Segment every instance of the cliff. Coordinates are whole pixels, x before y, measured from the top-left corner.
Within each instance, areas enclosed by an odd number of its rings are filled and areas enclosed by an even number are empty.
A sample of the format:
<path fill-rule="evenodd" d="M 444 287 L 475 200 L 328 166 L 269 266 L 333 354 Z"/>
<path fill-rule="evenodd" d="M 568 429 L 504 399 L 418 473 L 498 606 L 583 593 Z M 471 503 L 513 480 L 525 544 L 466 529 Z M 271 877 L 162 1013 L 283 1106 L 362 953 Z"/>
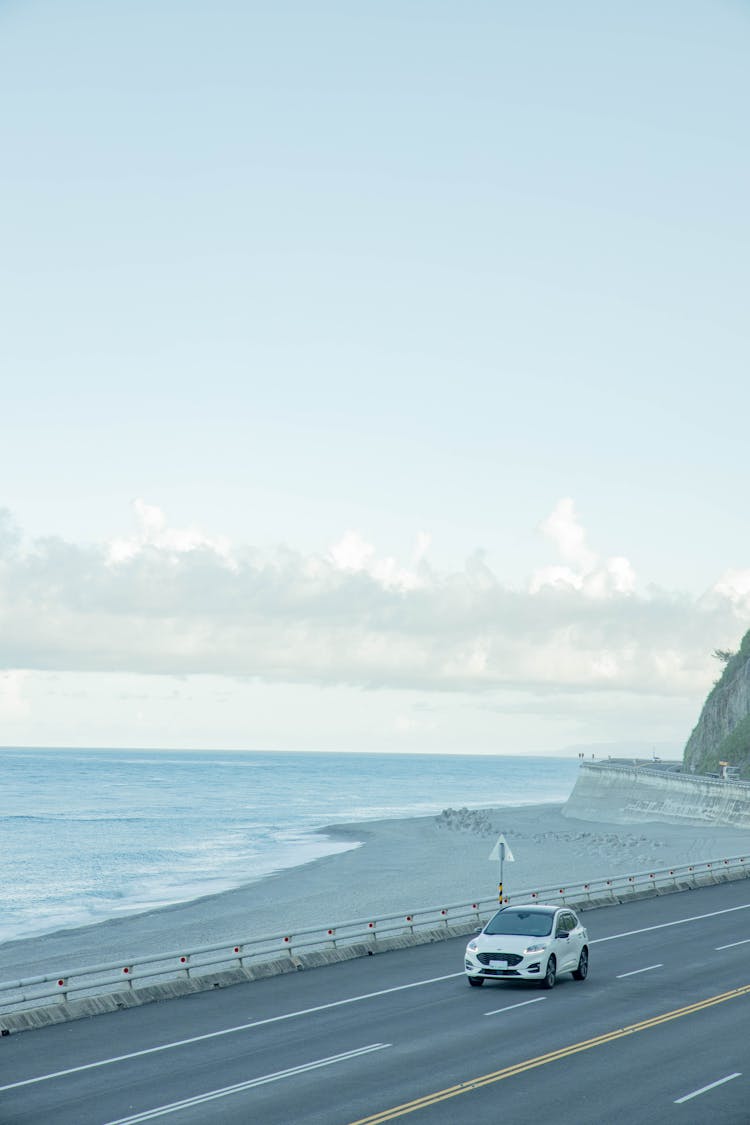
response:
<path fill-rule="evenodd" d="M 698 721 L 685 747 L 683 758 L 683 770 L 690 773 L 707 774 L 718 772 L 720 760 L 739 767 L 741 778 L 750 779 L 750 630 L 743 638 L 739 651 L 728 660 L 721 676 L 707 697 Z"/>

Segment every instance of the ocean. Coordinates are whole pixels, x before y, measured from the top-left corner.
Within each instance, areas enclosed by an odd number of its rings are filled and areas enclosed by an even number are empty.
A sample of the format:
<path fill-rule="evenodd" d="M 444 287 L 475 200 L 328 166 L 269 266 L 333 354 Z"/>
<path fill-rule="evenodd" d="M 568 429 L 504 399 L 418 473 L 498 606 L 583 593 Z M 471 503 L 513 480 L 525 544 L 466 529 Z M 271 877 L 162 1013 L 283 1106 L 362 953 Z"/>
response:
<path fill-rule="evenodd" d="M 0 749 L 0 942 L 88 924 L 228 890 L 289 867 L 356 846 L 314 831 L 335 823 L 436 814 L 448 807 L 516 806 L 566 800 L 574 785 L 579 762 L 568 758 L 322 753 Z"/>

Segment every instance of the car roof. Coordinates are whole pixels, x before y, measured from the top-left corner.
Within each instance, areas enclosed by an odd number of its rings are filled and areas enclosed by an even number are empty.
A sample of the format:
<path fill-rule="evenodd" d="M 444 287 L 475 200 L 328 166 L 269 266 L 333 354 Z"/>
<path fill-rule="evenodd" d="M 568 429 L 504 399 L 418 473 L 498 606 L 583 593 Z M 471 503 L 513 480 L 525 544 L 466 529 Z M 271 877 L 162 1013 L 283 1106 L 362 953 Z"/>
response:
<path fill-rule="evenodd" d="M 520 910 L 538 913 L 547 913 L 554 912 L 560 909 L 571 909 L 558 904 L 520 903 L 514 904 L 505 904 L 497 911 Z"/>

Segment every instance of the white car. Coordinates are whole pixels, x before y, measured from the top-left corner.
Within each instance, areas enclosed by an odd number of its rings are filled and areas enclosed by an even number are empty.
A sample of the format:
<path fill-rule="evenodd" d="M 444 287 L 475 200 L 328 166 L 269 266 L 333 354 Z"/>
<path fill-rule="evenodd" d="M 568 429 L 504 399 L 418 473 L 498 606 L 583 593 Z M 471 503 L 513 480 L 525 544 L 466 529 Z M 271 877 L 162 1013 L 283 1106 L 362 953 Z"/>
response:
<path fill-rule="evenodd" d="M 482 986 L 485 980 L 519 979 L 536 981 L 548 989 L 552 988 L 559 973 L 570 972 L 576 980 L 584 980 L 588 973 L 588 934 L 575 912 L 569 908 L 552 905 L 531 904 L 502 906 L 485 926 L 467 945 L 465 956 L 465 970 L 470 986 Z"/>

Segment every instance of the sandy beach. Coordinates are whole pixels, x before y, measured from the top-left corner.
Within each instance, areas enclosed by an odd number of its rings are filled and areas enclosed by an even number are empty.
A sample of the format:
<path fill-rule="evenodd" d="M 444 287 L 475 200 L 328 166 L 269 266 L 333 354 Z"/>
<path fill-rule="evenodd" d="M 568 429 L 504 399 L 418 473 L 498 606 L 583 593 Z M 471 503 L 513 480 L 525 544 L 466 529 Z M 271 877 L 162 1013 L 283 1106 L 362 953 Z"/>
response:
<path fill-rule="evenodd" d="M 211 944 L 390 913 L 492 897 L 496 892 L 498 865 L 487 859 L 498 834 L 504 833 L 515 859 L 505 865 L 505 888 L 512 892 L 743 854 L 750 848 L 750 833 L 727 827 L 643 823 L 628 825 L 582 821 L 563 816 L 560 803 L 521 807 L 445 811 L 437 816 L 362 822 L 323 829 L 326 835 L 360 845 L 350 850 L 284 871 L 232 891 L 113 920 L 0 945 L 0 980 L 9 980 L 144 955 Z"/>

